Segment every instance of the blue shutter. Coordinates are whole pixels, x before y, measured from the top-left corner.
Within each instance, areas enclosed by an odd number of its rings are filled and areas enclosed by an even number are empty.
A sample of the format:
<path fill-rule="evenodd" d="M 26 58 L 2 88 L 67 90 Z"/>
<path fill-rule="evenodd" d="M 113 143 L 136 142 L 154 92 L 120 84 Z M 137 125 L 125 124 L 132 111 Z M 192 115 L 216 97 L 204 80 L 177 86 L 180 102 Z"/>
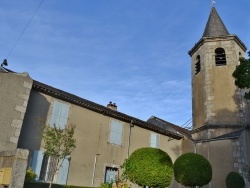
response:
<path fill-rule="evenodd" d="M 31 167 L 34 172 L 35 172 L 37 176 L 35 180 L 39 180 L 41 169 L 42 164 L 44 155 L 43 151 L 37 150 L 35 150 L 33 155 Z"/>
<path fill-rule="evenodd" d="M 53 105 L 52 114 L 51 112 L 50 126 L 52 126 L 52 128 L 55 124 L 57 128 L 64 129 L 67 123 L 68 119 L 69 109 L 69 105 L 55 101 Z"/>
<path fill-rule="evenodd" d="M 112 120 L 111 123 L 110 138 L 110 143 L 117 144 L 117 145 L 121 145 L 122 143 L 122 123 L 114 120 Z"/>
<path fill-rule="evenodd" d="M 67 123 L 68 119 L 69 109 L 69 105 L 65 104 L 60 103 L 62 104 L 61 105 L 60 108 L 61 106 L 60 113 L 60 118 L 58 123 L 58 127 L 62 129 L 64 129 Z"/>
<path fill-rule="evenodd" d="M 67 181 L 69 166 L 69 161 L 67 157 L 66 159 L 64 159 L 62 164 L 59 170 L 57 181 L 58 184 L 66 185 Z"/>
<path fill-rule="evenodd" d="M 116 143 L 119 145 L 121 145 L 122 141 L 122 124 L 118 122 L 117 123 L 116 128 L 117 126 L 117 132 Z"/>
<path fill-rule="evenodd" d="M 60 107 L 60 103 L 56 101 L 54 101 L 52 112 L 51 114 L 50 125 L 51 126 L 53 127 L 55 125 L 56 127 L 59 121 Z"/>
<path fill-rule="evenodd" d="M 159 134 L 156 134 L 156 147 L 159 148 Z"/>

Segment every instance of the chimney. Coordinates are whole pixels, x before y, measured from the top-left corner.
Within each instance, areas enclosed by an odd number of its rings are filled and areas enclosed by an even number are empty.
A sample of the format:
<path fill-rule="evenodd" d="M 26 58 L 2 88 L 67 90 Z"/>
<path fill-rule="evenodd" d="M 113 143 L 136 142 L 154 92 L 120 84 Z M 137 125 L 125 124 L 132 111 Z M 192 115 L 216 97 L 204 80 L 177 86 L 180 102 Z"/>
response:
<path fill-rule="evenodd" d="M 111 100 L 107 106 L 109 108 L 115 111 L 117 111 L 117 108 L 116 103 L 112 103 Z"/>

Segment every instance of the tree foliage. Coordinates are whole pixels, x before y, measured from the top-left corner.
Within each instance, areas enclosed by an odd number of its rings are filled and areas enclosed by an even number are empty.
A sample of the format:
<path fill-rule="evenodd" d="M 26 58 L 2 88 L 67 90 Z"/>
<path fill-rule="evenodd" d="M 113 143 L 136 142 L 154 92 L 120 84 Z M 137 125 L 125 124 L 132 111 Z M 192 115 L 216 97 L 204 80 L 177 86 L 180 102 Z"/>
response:
<path fill-rule="evenodd" d="M 31 168 L 29 168 L 26 170 L 25 181 L 26 182 L 34 182 L 34 181 L 37 176 L 34 171 L 33 172 Z"/>
<path fill-rule="evenodd" d="M 155 148 L 140 148 L 133 152 L 130 156 L 124 163 L 122 167 L 124 171 L 123 172 L 123 177 L 127 178 L 128 179 L 132 182 L 137 184 L 141 186 L 145 186 L 154 187 L 164 188 L 169 186 L 171 182 L 173 173 L 173 166 L 172 161 L 168 154 L 165 152 L 159 149 Z"/>
<path fill-rule="evenodd" d="M 250 87 L 250 50 L 248 53 L 249 58 L 248 59 L 242 58 L 240 58 L 240 65 L 237 65 L 235 70 L 232 75 L 235 79 L 235 84 L 238 88 L 243 89 L 249 89 Z M 245 98 L 248 99 L 250 99 L 250 91 L 247 91 L 245 94 Z"/>
<path fill-rule="evenodd" d="M 226 184 L 227 188 L 243 188 L 245 187 L 245 183 L 243 178 L 239 173 L 235 172 L 231 172 L 227 175 L 226 180 Z"/>
<path fill-rule="evenodd" d="M 177 159 L 174 164 L 174 172 L 175 180 L 181 184 L 185 186 L 193 187 L 198 186 L 200 187 L 207 184 L 211 181 L 212 177 L 212 167 L 209 161 L 204 157 L 198 154 L 192 153 L 186 153 L 177 158 Z"/>
<path fill-rule="evenodd" d="M 73 150 L 75 149 L 76 145 L 76 141 L 74 137 L 75 126 L 71 125 L 67 125 L 64 129 L 61 129 L 55 126 L 51 127 L 52 126 L 44 126 L 42 133 L 42 136 L 44 148 L 44 154 L 49 157 L 54 157 L 52 158 L 56 159 L 56 164 L 54 165 L 51 164 L 52 167 L 54 167 L 51 181 L 50 184 L 50 188 L 55 176 L 58 172 L 64 160 L 67 160 Z"/>

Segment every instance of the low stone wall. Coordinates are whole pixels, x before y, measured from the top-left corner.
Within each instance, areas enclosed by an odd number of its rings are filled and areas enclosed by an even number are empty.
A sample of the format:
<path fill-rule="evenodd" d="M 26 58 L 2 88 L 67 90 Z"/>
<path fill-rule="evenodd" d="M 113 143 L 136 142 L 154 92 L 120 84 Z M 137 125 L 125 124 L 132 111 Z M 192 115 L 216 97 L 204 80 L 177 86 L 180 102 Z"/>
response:
<path fill-rule="evenodd" d="M 25 177 L 28 160 L 29 151 L 28 150 L 20 149 L 16 149 L 14 150 L 8 151 L 4 151 L 0 152 L 0 168 L 12 168 L 12 171 L 10 181 L 8 188 L 23 188 Z M 0 187 L 1 188 L 1 184 Z"/>

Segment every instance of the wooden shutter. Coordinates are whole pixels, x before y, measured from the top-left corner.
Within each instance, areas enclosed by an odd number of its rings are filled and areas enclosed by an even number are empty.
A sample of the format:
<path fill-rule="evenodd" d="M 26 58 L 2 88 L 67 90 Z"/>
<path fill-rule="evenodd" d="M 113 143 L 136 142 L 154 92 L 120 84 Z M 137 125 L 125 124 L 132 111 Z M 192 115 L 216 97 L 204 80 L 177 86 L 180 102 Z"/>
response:
<path fill-rule="evenodd" d="M 67 181 L 69 166 L 69 161 L 67 157 L 66 159 L 64 159 L 62 164 L 59 170 L 57 182 L 59 184 L 66 185 Z"/>
<path fill-rule="evenodd" d="M 53 105 L 52 114 L 51 112 L 50 126 L 54 126 L 54 124 L 57 128 L 64 129 L 67 123 L 68 119 L 69 109 L 69 105 L 56 101 L 55 101 Z"/>
<path fill-rule="evenodd" d="M 121 145 L 122 143 L 122 135 L 123 127 L 121 122 L 114 120 L 112 120 L 111 123 L 110 139 L 110 143 L 117 144 L 117 145 Z"/>
<path fill-rule="evenodd" d="M 37 180 L 38 181 L 40 176 L 41 168 L 43 160 L 44 155 L 43 151 L 39 150 L 35 150 L 33 155 L 31 167 L 34 172 L 35 172 L 37 176 L 35 180 Z"/>
<path fill-rule="evenodd" d="M 151 147 L 158 148 L 159 146 L 159 135 L 155 133 L 151 133 L 151 137 L 150 144 Z"/>

